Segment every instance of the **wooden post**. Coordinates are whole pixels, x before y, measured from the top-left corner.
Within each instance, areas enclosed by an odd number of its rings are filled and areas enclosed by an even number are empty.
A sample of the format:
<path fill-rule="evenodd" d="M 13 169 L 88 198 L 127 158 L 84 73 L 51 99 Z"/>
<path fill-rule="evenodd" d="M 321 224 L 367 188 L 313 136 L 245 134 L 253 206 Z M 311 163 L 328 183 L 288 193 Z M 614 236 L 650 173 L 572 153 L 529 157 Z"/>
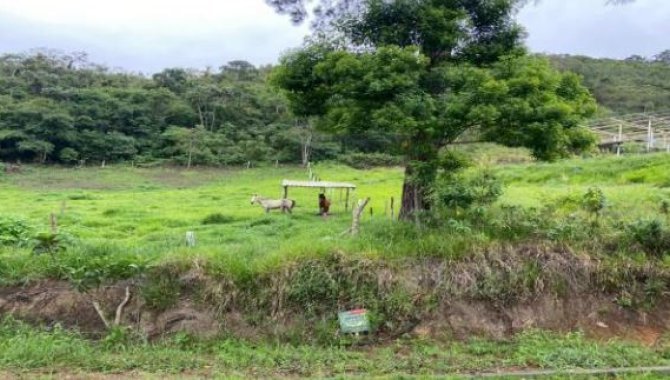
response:
<path fill-rule="evenodd" d="M 648 127 L 647 146 L 647 152 L 650 152 L 652 147 L 653 132 L 652 127 L 652 123 L 651 118 L 649 118 Z"/>
<path fill-rule="evenodd" d="M 395 218 L 395 211 L 394 207 L 395 207 L 394 197 L 391 197 L 390 205 L 391 215 L 391 220 L 394 220 Z"/>
<path fill-rule="evenodd" d="M 195 247 L 196 245 L 196 241 L 195 232 L 191 231 L 187 231 L 186 234 L 186 243 L 187 247 Z"/>
<path fill-rule="evenodd" d="M 283 199 L 287 199 L 288 197 L 288 186 L 284 186 L 284 192 Z"/>
<path fill-rule="evenodd" d="M 364 200 L 362 199 L 358 201 L 358 206 L 353 209 L 353 217 L 351 231 L 351 235 L 357 235 L 360 231 L 360 217 L 370 200 L 369 197 Z"/>
<path fill-rule="evenodd" d="M 350 190 L 350 188 L 347 188 L 346 190 L 345 207 L 345 211 L 348 211 L 349 209 Z"/>
<path fill-rule="evenodd" d="M 621 123 L 619 126 L 619 131 L 617 147 L 617 156 L 618 158 L 621 154 L 621 145 L 623 142 L 623 126 Z"/>

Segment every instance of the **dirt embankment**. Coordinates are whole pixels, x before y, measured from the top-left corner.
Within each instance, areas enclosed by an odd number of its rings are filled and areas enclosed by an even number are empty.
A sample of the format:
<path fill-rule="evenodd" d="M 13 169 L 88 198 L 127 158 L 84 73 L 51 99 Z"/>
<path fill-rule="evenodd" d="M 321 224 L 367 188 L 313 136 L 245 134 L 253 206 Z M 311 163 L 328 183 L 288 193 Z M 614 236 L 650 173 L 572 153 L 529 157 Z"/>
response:
<path fill-rule="evenodd" d="M 634 265 L 613 267 L 558 247 L 525 246 L 521 247 L 505 247 L 476 254 L 467 259 L 455 261 L 427 260 L 408 260 L 393 263 L 350 259 L 337 253 L 322 259 L 289 264 L 280 270 L 241 282 L 207 275 L 205 269 L 192 269 L 175 275 L 172 281 L 178 290 L 169 301 L 159 304 L 147 296 L 148 279 L 120 282 L 85 293 L 77 292 L 66 281 L 46 281 L 25 286 L 0 289 L 0 313 L 48 327 L 58 324 L 78 330 L 93 337 L 101 335 L 106 329 L 101 313 L 108 321 L 113 320 L 129 288 L 131 297 L 121 310 L 121 325 L 130 327 L 152 339 L 183 331 L 206 339 L 223 334 L 247 339 L 284 338 L 318 341 L 336 331 L 336 312 L 347 308 L 366 307 L 371 311 L 376 329 L 375 336 L 381 340 L 408 334 L 431 339 L 467 338 L 473 335 L 501 339 L 524 330 L 534 328 L 562 331 L 582 330 L 591 336 L 604 339 L 617 337 L 654 345 L 670 327 L 670 299 L 667 294 L 670 275 L 652 265 Z"/>

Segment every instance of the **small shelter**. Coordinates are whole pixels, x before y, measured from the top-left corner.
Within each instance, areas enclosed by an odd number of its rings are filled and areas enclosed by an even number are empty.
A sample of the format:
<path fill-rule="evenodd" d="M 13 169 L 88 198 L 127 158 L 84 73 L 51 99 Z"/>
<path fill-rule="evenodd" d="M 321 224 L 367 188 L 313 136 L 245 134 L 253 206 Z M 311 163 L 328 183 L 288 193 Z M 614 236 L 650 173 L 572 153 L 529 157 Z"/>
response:
<path fill-rule="evenodd" d="M 327 189 L 345 189 L 346 191 L 345 210 L 348 211 L 350 195 L 351 191 L 356 189 L 356 185 L 348 183 L 339 182 L 321 181 L 300 181 L 286 180 L 286 179 L 282 181 L 282 186 L 284 189 L 284 199 L 288 198 L 288 192 L 289 188 L 293 187 L 298 188 L 315 188 L 320 189 L 324 191 Z"/>

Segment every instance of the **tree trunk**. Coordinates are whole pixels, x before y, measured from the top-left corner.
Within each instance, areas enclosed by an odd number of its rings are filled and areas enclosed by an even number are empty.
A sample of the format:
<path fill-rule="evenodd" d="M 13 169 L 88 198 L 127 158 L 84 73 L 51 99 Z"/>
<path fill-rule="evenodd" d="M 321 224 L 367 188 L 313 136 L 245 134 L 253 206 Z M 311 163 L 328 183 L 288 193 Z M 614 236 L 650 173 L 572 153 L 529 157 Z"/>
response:
<path fill-rule="evenodd" d="M 310 161 L 311 155 L 311 145 L 313 136 L 311 132 L 312 131 L 310 131 L 303 141 L 303 145 L 301 154 L 302 162 L 302 166 L 305 168 Z"/>
<path fill-rule="evenodd" d="M 187 169 L 190 169 L 192 165 L 192 156 L 194 143 L 193 139 L 194 139 L 193 133 L 194 135 L 194 131 L 193 127 L 190 131 L 190 135 L 188 152 Z"/>
<path fill-rule="evenodd" d="M 414 174 L 411 166 L 407 166 L 405 172 L 405 176 L 403 188 L 401 207 L 399 214 L 399 218 L 402 220 L 409 221 L 413 219 L 418 223 L 418 212 L 430 209 L 427 197 L 427 189 L 418 181 L 414 180 Z"/>

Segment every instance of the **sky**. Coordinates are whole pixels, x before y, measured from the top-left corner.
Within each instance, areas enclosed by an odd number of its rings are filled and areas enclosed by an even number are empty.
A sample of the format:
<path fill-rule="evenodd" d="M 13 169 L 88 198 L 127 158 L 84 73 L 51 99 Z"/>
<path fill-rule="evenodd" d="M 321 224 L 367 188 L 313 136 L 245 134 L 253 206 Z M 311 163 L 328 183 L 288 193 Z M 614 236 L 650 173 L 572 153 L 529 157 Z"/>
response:
<path fill-rule="evenodd" d="M 49 48 L 67 52 L 86 51 L 91 61 L 115 68 L 150 74 L 167 67 L 216 68 L 231 60 L 244 59 L 257 65 L 275 63 L 280 55 L 288 49 L 299 46 L 309 31 L 308 25 L 294 26 L 287 17 L 278 15 L 261 0 L 0 0 L 0 53 L 24 52 L 36 48 Z M 517 17 L 529 34 L 527 45 L 536 52 L 578 54 L 599 57 L 624 58 L 634 54 L 652 56 L 670 47 L 670 0 L 640 0 L 624 6 L 604 6 L 605 0 L 543 0 L 537 4 L 527 5 Z"/>

